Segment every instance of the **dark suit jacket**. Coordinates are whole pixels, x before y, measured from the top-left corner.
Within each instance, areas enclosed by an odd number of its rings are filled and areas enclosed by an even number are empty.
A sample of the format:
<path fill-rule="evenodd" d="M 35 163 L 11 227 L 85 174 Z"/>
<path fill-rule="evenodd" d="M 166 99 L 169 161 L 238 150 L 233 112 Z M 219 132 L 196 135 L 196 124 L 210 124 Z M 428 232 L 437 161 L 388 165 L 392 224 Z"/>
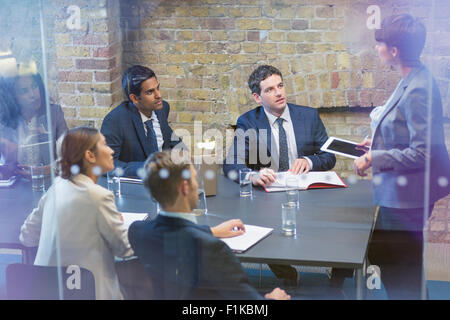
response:
<path fill-rule="evenodd" d="M 247 276 L 237 258 L 224 242 L 214 237 L 208 226 L 200 226 L 184 219 L 158 215 L 153 221 L 136 221 L 130 227 L 128 233 L 130 244 L 152 279 L 153 293 L 155 299 L 257 299 L 262 298 L 253 287 L 249 285 Z"/>
<path fill-rule="evenodd" d="M 259 170 L 264 167 L 270 167 L 271 143 L 271 128 L 269 122 L 262 106 L 259 106 L 240 116 L 237 121 L 237 127 L 232 149 L 231 147 L 224 164 L 223 168 L 226 175 L 232 170 L 237 171 L 242 168 L 248 167 L 254 170 Z M 313 171 L 324 171 L 332 169 L 335 165 L 336 159 L 333 154 L 320 151 L 320 147 L 325 143 L 328 138 L 325 128 L 316 109 L 292 104 L 288 104 L 290 114 L 294 129 L 295 137 L 297 146 L 298 158 L 306 156 L 313 162 Z M 242 134 L 249 129 L 254 129 L 253 133 L 245 135 Z"/>
<path fill-rule="evenodd" d="M 156 150 L 151 150 L 151 146 L 146 141 L 146 136 L 140 113 L 137 109 L 131 102 L 125 101 L 106 115 L 101 128 L 101 132 L 105 136 L 107 144 L 114 150 L 114 162 L 116 167 L 123 167 L 125 176 L 136 176 L 136 170 L 143 166 L 143 162 Z M 163 100 L 163 108 L 155 112 L 160 123 L 162 133 L 164 141 L 162 149 L 172 149 L 181 141 L 177 136 L 172 137 L 173 132 L 167 121 L 170 110 L 169 104 Z"/>
<path fill-rule="evenodd" d="M 430 159 L 429 183 L 430 205 L 440 198 L 449 194 L 450 184 L 439 184 L 439 179 L 445 178 L 450 182 L 450 163 L 444 136 L 441 98 L 436 82 L 427 68 L 421 64 L 412 69 L 402 82 L 382 114 L 374 132 L 371 146 L 373 175 L 374 182 L 374 200 L 376 204 L 386 207 L 403 209 L 424 207 L 424 197 L 426 181 L 426 160 Z M 428 133 L 432 139 L 428 143 Z M 399 183 L 403 180 L 405 184 Z"/>

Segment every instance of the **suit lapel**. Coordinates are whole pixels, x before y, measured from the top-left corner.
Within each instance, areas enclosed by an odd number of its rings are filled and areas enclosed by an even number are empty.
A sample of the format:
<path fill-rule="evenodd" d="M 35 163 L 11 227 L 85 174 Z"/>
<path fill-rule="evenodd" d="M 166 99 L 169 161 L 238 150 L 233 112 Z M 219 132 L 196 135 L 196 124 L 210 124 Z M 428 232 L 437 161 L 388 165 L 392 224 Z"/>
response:
<path fill-rule="evenodd" d="M 271 141 L 272 137 L 271 132 L 271 128 L 267 117 L 262 106 L 260 106 L 256 116 L 257 124 L 256 128 L 258 128 L 258 131 L 263 130 L 266 130 L 267 133 L 266 140 L 268 156 L 270 157 L 271 155 Z M 258 132 L 258 138 L 257 136 L 258 144 L 259 146 L 260 144 L 260 140 L 259 142 L 260 137 Z M 258 153 L 258 157 L 259 159 L 259 155 Z"/>
<path fill-rule="evenodd" d="M 375 133 L 376 132 L 380 124 L 389 112 L 396 106 L 398 102 L 401 98 L 405 91 L 405 90 L 413 78 L 416 74 L 423 66 L 424 65 L 420 65 L 419 67 L 413 68 L 407 76 L 400 85 L 400 87 L 396 88 L 395 93 L 394 91 L 394 96 L 387 106 L 386 104 L 385 109 L 380 118 L 375 129 Z"/>
<path fill-rule="evenodd" d="M 150 146 L 147 142 L 147 137 L 144 130 L 144 126 L 142 122 L 142 119 L 139 112 L 135 106 L 129 102 L 128 107 L 130 108 L 132 121 L 139 141 L 146 157 L 147 157 L 151 154 L 151 150 Z"/>
<path fill-rule="evenodd" d="M 160 126 L 161 131 L 163 138 L 163 144 L 162 148 L 164 149 L 169 148 L 170 144 L 171 134 L 169 131 L 169 128 L 167 124 L 166 126 L 165 118 L 163 114 L 164 107 L 160 110 L 154 111 L 158 119 Z"/>
<path fill-rule="evenodd" d="M 299 142 L 306 141 L 305 138 L 306 133 L 305 132 L 304 118 L 301 115 L 301 108 L 295 108 L 289 104 L 288 104 L 290 116 L 294 132 L 296 145 L 297 147 L 297 157 L 300 157 L 304 155 L 300 153 L 301 149 L 299 145 Z"/>

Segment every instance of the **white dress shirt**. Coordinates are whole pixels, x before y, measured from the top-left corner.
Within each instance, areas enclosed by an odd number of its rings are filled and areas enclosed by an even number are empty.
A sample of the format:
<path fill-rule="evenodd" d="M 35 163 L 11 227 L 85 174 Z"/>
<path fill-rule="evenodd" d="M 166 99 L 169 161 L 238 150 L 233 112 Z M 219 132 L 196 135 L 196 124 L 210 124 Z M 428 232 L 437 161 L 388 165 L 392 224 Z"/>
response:
<path fill-rule="evenodd" d="M 160 210 L 159 214 L 168 217 L 179 218 L 187 220 L 195 224 L 197 224 L 197 220 L 195 216 L 194 215 L 189 213 L 175 212 L 169 212 L 162 210 Z"/>
<path fill-rule="evenodd" d="M 287 140 L 289 161 L 289 167 L 291 168 L 293 164 L 298 157 L 297 147 L 294 130 L 293 124 L 290 115 L 289 108 L 286 104 L 285 110 L 280 117 L 284 120 L 283 122 L 283 127 L 285 131 Z M 276 121 L 278 118 L 266 111 L 264 107 L 264 111 L 268 119 L 271 129 L 272 140 L 271 147 L 272 150 L 270 150 L 272 159 L 270 168 L 274 170 L 274 171 L 278 171 L 279 163 L 279 130 L 278 125 Z M 301 157 L 306 159 L 308 162 L 311 170 L 313 169 L 313 165 L 311 160 L 307 157 Z"/>
<path fill-rule="evenodd" d="M 152 114 L 151 118 L 148 118 L 147 116 L 140 112 L 141 117 L 146 135 L 148 135 L 147 130 L 147 126 L 146 128 L 145 122 L 150 119 L 152 120 L 153 128 L 155 132 L 157 140 L 158 150 L 158 151 L 162 151 L 162 147 L 164 143 L 164 141 L 159 121 L 155 112 L 152 112 Z"/>

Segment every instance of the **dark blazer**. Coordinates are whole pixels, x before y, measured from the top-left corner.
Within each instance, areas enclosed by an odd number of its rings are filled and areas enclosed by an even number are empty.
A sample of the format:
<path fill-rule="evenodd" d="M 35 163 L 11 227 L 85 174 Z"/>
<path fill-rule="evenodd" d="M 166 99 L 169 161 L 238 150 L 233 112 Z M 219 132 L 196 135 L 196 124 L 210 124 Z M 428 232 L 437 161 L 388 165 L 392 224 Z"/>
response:
<path fill-rule="evenodd" d="M 386 207 L 403 209 L 424 207 L 424 199 L 426 172 L 426 159 L 430 158 L 430 176 L 429 185 L 430 205 L 440 198 L 449 194 L 450 183 L 438 183 L 441 177 L 450 181 L 450 162 L 446 147 L 443 127 L 442 104 L 438 87 L 432 75 L 424 65 L 420 64 L 412 69 L 402 82 L 382 114 L 373 134 L 371 150 L 374 185 L 374 200 L 376 204 Z M 427 141 L 427 136 L 430 132 L 431 136 L 431 145 Z"/>
<path fill-rule="evenodd" d="M 125 101 L 110 112 L 105 116 L 101 129 L 102 134 L 105 136 L 107 144 L 114 150 L 114 163 L 116 167 L 123 167 L 125 176 L 136 176 L 136 170 L 143 166 L 143 162 L 156 150 L 151 150 L 151 146 L 146 141 L 146 136 L 140 113 L 137 109 L 131 102 Z M 163 100 L 163 109 L 155 111 L 160 124 L 164 142 L 162 149 L 172 149 L 182 140 L 176 136 L 172 137 L 173 132 L 168 123 L 168 117 L 170 110 L 169 104 Z"/>
<path fill-rule="evenodd" d="M 200 226 L 184 219 L 158 215 L 153 221 L 136 221 L 129 228 L 128 235 L 131 246 L 151 278 L 154 297 L 158 299 L 245 299 L 262 299 L 261 295 L 248 283 L 248 278 L 237 258 L 224 242 L 214 237 L 208 226 Z"/>
<path fill-rule="evenodd" d="M 264 167 L 270 167 L 271 143 L 271 127 L 262 106 L 259 106 L 240 116 L 237 121 L 236 133 L 234 138 L 233 147 L 229 149 L 223 168 L 226 175 L 232 170 L 237 171 L 242 168 L 248 167 L 254 170 L 259 170 Z M 333 154 L 321 151 L 320 147 L 325 143 L 328 138 L 326 130 L 320 118 L 317 110 L 310 107 L 288 104 L 290 114 L 294 129 L 295 137 L 297 146 L 298 158 L 306 156 L 313 162 L 313 171 L 326 171 L 331 169 L 335 166 L 336 159 Z M 256 143 L 251 140 L 252 133 L 244 137 L 242 133 L 249 129 L 254 129 Z M 243 140 L 243 144 L 237 142 Z"/>

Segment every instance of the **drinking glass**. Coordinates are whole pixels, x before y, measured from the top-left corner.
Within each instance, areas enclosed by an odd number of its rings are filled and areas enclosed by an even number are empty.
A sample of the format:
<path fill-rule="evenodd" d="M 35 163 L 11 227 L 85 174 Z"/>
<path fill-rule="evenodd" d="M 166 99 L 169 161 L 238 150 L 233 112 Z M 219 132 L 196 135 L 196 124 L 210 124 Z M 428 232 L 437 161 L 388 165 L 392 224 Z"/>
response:
<path fill-rule="evenodd" d="M 296 235 L 296 218 L 297 208 L 295 204 L 291 202 L 287 202 L 289 203 L 283 203 L 282 206 L 282 233 L 287 236 L 291 236 Z"/>
<path fill-rule="evenodd" d="M 245 198 L 251 198 L 252 196 L 252 183 L 250 178 L 252 173 L 252 170 L 248 168 L 244 168 L 239 170 L 239 175 L 240 193 L 240 197 Z"/>

